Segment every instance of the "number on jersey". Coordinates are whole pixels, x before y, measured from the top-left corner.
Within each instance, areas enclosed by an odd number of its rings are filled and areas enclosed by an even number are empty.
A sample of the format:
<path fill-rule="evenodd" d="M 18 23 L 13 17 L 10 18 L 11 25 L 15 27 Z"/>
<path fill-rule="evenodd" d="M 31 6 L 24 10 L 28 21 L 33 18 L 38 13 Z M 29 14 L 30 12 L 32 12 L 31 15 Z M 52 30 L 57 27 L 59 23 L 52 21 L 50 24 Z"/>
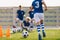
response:
<path fill-rule="evenodd" d="M 39 1 L 36 1 L 35 4 L 36 4 L 35 8 L 39 8 Z"/>

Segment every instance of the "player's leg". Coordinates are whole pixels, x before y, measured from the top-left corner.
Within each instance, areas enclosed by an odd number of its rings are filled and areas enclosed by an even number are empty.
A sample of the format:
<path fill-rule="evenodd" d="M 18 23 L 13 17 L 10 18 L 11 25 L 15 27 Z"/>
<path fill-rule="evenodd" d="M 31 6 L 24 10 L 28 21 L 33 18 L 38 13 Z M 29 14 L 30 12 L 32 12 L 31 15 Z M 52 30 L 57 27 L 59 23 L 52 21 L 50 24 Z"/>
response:
<path fill-rule="evenodd" d="M 44 38 L 46 35 L 44 29 L 44 14 L 42 12 L 40 15 L 40 25 L 42 28 L 42 32 Z"/>
<path fill-rule="evenodd" d="M 21 27 L 23 26 L 22 23 L 23 21 L 19 19 L 20 25 L 17 29 L 18 32 L 22 31 L 23 28 Z"/>
<path fill-rule="evenodd" d="M 44 24 L 42 19 L 41 22 L 40 26 L 42 27 L 42 32 L 44 38 L 46 35 L 44 29 Z"/>
<path fill-rule="evenodd" d="M 23 20 L 20 20 L 20 27 L 23 27 Z"/>
<path fill-rule="evenodd" d="M 16 33 L 17 30 L 16 25 L 17 27 L 17 22 L 19 19 L 20 18 L 16 18 L 14 23 L 13 24 L 13 28 L 12 29 L 13 33 Z"/>
<path fill-rule="evenodd" d="M 30 31 L 28 26 L 23 27 L 25 28 L 25 30 L 29 32 Z"/>
<path fill-rule="evenodd" d="M 42 40 L 40 32 L 41 27 L 40 24 L 40 20 L 38 14 L 39 16 L 39 13 L 35 13 L 37 14 L 34 14 L 34 19 L 36 23 L 37 27 L 36 25 L 38 34 L 38 40 Z"/>
<path fill-rule="evenodd" d="M 33 25 L 34 27 L 33 19 L 31 19 L 30 26 L 30 30 L 33 31 Z"/>
<path fill-rule="evenodd" d="M 24 28 L 23 27 L 23 20 L 20 20 L 20 25 L 22 32 Z"/>
<path fill-rule="evenodd" d="M 26 25 L 26 31 L 29 31 L 29 29 Z"/>
<path fill-rule="evenodd" d="M 28 30 L 27 26 L 24 26 L 23 28 L 23 32 L 25 29 L 25 31 L 29 31 Z"/>
<path fill-rule="evenodd" d="M 13 28 L 16 28 L 18 20 L 20 19 L 18 18 L 16 18 L 14 24 L 13 23 Z"/>

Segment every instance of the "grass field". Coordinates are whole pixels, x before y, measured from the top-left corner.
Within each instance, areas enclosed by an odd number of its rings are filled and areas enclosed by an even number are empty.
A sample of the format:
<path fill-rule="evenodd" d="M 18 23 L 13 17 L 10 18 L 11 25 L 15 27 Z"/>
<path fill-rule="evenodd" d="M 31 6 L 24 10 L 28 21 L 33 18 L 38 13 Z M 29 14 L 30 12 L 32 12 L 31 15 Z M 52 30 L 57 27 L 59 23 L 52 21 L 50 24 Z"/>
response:
<path fill-rule="evenodd" d="M 11 37 L 9 38 L 5 38 L 7 37 L 0 38 L 0 40 L 38 40 L 38 35 L 36 30 L 32 31 L 34 32 L 30 32 L 28 37 L 27 38 L 23 38 L 22 35 L 22 33 L 19 33 L 11 34 Z M 53 29 L 55 30 L 51 29 L 53 30 L 48 29 L 44 31 L 46 31 L 46 37 L 41 39 L 46 40 L 60 40 L 60 29 L 56 30 L 58 29 Z"/>

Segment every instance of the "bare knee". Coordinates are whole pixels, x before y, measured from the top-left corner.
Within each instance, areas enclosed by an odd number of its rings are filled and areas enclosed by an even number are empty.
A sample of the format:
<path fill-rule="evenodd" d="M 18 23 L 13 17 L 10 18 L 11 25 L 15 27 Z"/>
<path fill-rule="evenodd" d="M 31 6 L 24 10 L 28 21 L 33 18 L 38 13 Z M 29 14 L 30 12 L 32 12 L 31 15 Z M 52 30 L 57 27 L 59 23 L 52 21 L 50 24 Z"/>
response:
<path fill-rule="evenodd" d="M 40 20 L 40 24 L 43 24 L 43 20 Z"/>
<path fill-rule="evenodd" d="M 38 25 L 40 25 L 40 22 L 35 23 Z"/>

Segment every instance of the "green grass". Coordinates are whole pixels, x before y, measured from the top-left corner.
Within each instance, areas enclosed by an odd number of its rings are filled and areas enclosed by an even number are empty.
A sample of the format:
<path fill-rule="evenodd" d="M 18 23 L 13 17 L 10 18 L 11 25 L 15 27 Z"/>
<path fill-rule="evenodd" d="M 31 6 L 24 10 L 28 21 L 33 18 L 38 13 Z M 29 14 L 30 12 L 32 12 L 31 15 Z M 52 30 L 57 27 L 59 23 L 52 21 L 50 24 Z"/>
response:
<path fill-rule="evenodd" d="M 0 40 L 38 40 L 38 35 L 36 30 L 32 31 L 34 32 L 30 32 L 28 37 L 26 38 L 24 38 L 22 37 L 22 33 L 19 33 L 11 34 L 11 37 L 9 38 L 5 38 L 7 37 L 0 38 Z M 53 30 L 48 29 L 44 31 L 46 31 L 46 37 L 41 39 L 46 40 L 60 40 L 60 30 L 58 29 L 59 30 L 55 29 L 54 30 L 52 29 Z"/>

